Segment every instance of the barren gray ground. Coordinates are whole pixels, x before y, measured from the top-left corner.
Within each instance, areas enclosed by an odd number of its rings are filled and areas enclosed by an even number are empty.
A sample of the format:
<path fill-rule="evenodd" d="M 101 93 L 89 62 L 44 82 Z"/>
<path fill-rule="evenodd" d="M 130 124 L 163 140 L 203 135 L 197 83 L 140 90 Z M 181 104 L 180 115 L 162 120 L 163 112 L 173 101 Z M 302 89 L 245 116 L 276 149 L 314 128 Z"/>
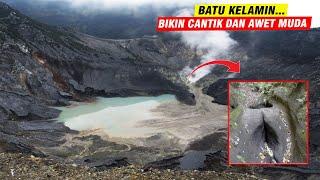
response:
<path fill-rule="evenodd" d="M 227 125 L 227 115 L 226 106 L 211 103 L 212 97 L 203 94 L 199 88 L 193 88 L 197 102 L 196 106 L 185 105 L 185 104 L 178 102 L 172 102 L 164 103 L 151 111 L 156 114 L 156 116 L 161 118 L 139 121 L 135 124 L 131 124 L 132 128 L 142 129 L 149 128 L 154 131 L 154 135 L 145 137 L 146 136 L 129 138 L 111 137 L 101 129 L 97 129 L 82 131 L 78 134 L 67 134 L 65 137 L 66 142 L 59 148 L 55 147 L 55 151 L 62 152 L 76 146 L 84 147 L 82 151 L 77 155 L 74 158 L 85 156 L 98 152 L 108 152 L 113 151 L 114 153 L 125 154 L 129 153 L 134 162 L 140 162 L 141 158 L 138 153 L 132 152 L 137 147 L 159 148 L 166 152 L 160 152 L 156 151 L 152 152 L 153 156 L 146 158 L 142 160 L 144 163 L 162 157 L 169 156 L 173 154 L 177 155 L 183 153 L 186 148 L 193 142 L 199 140 L 208 135 L 213 134 L 218 132 L 221 133 L 221 129 L 226 129 Z M 95 152 L 90 152 L 92 144 L 92 140 L 84 141 L 82 137 L 89 136 L 91 135 L 97 135 L 109 142 L 114 142 L 120 145 L 120 149 L 116 147 L 101 147 L 93 150 Z M 209 149 L 215 145 L 210 144 L 203 144 Z M 218 138 L 224 139 L 227 137 L 223 136 Z"/>

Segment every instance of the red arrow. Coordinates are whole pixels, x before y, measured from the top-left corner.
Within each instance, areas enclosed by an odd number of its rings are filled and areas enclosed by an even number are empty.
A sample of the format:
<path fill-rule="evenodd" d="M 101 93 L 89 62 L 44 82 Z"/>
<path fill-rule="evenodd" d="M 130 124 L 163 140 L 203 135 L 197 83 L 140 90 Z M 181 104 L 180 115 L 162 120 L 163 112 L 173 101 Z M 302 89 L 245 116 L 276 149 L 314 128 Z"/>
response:
<path fill-rule="evenodd" d="M 219 65 L 223 65 L 227 67 L 228 68 L 227 72 L 241 73 L 240 72 L 240 61 L 234 62 L 235 61 L 225 60 L 212 60 L 210 61 L 209 61 L 205 63 L 201 64 L 194 69 L 189 75 L 189 76 L 191 75 L 199 69 L 205 66 L 210 65 L 217 64 Z"/>

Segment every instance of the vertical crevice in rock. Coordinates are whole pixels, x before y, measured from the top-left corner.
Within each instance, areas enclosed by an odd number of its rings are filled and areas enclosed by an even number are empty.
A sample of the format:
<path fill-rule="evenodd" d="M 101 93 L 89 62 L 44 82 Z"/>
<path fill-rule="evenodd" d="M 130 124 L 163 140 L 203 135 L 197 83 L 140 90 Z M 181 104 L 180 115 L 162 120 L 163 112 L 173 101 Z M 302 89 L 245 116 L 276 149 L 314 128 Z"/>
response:
<path fill-rule="evenodd" d="M 278 136 L 276 132 L 269 124 L 264 121 L 263 121 L 265 136 L 265 141 L 272 150 L 274 150 L 276 146 L 278 146 L 279 145 Z"/>

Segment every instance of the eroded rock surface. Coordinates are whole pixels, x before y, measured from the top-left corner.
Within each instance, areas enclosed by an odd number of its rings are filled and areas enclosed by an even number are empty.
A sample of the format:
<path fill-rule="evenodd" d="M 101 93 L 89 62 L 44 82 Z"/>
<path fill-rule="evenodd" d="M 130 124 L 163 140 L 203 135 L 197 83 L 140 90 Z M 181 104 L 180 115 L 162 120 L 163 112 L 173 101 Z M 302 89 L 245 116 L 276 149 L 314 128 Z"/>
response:
<path fill-rule="evenodd" d="M 231 162 L 234 163 L 276 163 L 299 162 L 306 162 L 306 141 L 297 145 L 297 141 L 295 137 L 299 136 L 306 139 L 306 137 L 301 136 L 301 132 L 306 131 L 306 111 L 300 110 L 301 111 L 294 110 L 288 106 L 288 102 L 279 100 L 277 97 L 280 88 L 286 100 L 298 97 L 292 94 L 298 94 L 301 99 L 295 100 L 300 102 L 300 106 L 305 106 L 306 101 L 305 96 L 306 92 L 302 90 L 299 83 L 284 84 L 276 83 L 231 83 L 231 140 Z M 302 120 L 292 119 L 292 115 L 296 115 L 300 112 Z M 297 131 L 295 127 L 301 125 L 299 121 L 303 121 L 304 126 Z M 304 147 L 304 151 L 296 157 L 296 152 L 300 152 L 302 148 L 300 147 Z"/>
<path fill-rule="evenodd" d="M 128 148 L 97 138 L 82 140 L 85 147 L 74 146 L 70 145 L 64 146 L 68 137 L 77 138 L 78 133 L 67 128 L 62 124 L 47 119 L 57 118 L 59 111 L 49 106 L 56 106 L 67 105 L 69 100 L 81 101 L 89 99 L 94 96 L 121 96 L 144 95 L 154 95 L 170 93 L 176 95 L 177 99 L 184 103 L 191 105 L 195 104 L 194 96 L 189 92 L 188 88 L 180 78 L 179 71 L 190 61 L 197 57 L 190 49 L 177 41 L 170 41 L 157 38 L 145 38 L 125 40 L 108 40 L 96 38 L 90 36 L 60 28 L 52 27 L 37 22 L 14 10 L 4 3 L 0 3 L 0 133 L 1 151 L 16 151 L 38 155 L 52 155 L 62 159 L 71 155 L 77 154 L 81 157 L 81 152 L 86 152 L 86 147 L 100 150 L 99 144 L 105 144 L 107 148 Z M 152 150 L 136 147 L 131 150 L 139 154 Z M 109 151 L 95 155 L 98 157 L 107 156 Z M 53 146 L 62 147 L 58 152 Z M 119 154 L 125 156 L 129 154 Z"/>

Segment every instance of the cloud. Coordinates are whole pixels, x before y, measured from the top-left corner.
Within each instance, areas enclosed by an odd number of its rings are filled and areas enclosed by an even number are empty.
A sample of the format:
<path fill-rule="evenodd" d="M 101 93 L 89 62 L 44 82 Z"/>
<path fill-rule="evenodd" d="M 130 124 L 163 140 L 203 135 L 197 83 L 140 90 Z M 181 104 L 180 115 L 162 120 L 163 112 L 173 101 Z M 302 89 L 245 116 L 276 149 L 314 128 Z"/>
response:
<path fill-rule="evenodd" d="M 181 36 L 181 40 L 192 48 L 197 49 L 195 50 L 204 53 L 201 57 L 201 63 L 211 60 L 215 58 L 221 58 L 228 55 L 229 51 L 232 46 L 236 45 L 236 41 L 230 37 L 228 32 L 224 31 L 189 31 L 185 32 L 178 32 Z M 211 69 L 215 66 L 207 66 L 200 69 L 192 76 L 187 79 L 191 82 L 195 82 L 197 81 L 211 72 Z M 181 16 L 188 17 L 192 16 L 193 10 L 191 9 L 182 9 L 175 13 L 175 16 Z M 183 69 L 182 74 L 188 74 L 193 70 L 188 66 Z"/>
<path fill-rule="evenodd" d="M 208 0 L 31 0 L 35 2 L 57 2 L 66 3 L 67 6 L 80 12 L 85 13 L 114 12 L 126 14 L 131 14 L 135 16 L 145 16 L 150 10 L 162 15 L 171 15 L 173 14 L 161 14 L 161 12 L 169 12 L 164 10 L 169 9 L 178 11 L 174 15 L 179 16 L 193 16 L 193 8 L 195 4 L 206 3 L 235 3 L 240 4 L 249 3 L 253 4 L 260 3 L 260 4 L 267 3 L 289 3 L 288 16 L 313 16 L 312 27 L 320 27 L 320 12 L 315 4 L 317 4 L 317 0 L 307 0 L 303 1 L 291 0 L 258 0 L 260 1 L 252 0 L 222 0 L 218 1 Z M 227 32 L 223 31 L 214 31 L 208 32 L 179 32 L 184 43 L 199 51 L 206 52 L 201 58 L 201 63 L 214 58 L 222 58 L 227 55 L 231 47 L 237 43 L 231 38 Z M 210 72 L 212 67 L 207 67 L 197 71 L 196 76 L 189 79 L 194 82 L 201 78 Z M 186 67 L 183 72 L 190 72 L 192 68 Z"/>

